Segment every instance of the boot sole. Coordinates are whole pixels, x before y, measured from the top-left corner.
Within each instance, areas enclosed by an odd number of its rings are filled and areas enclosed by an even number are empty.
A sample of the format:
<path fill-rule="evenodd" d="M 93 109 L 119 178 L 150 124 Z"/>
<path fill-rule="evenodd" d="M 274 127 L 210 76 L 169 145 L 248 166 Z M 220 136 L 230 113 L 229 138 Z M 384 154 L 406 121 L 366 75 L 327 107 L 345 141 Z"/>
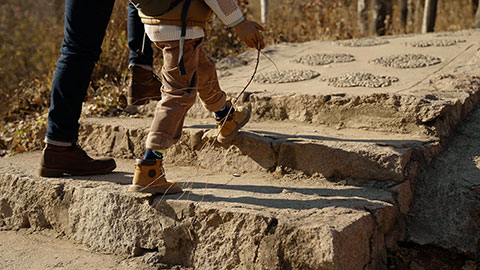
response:
<path fill-rule="evenodd" d="M 232 133 L 227 136 L 223 136 L 219 135 L 217 139 L 217 141 L 223 144 L 225 144 L 231 142 L 238 133 L 238 132 L 242 127 L 246 125 L 246 124 L 250 119 L 251 113 L 249 110 L 247 117 L 236 127 Z"/>
<path fill-rule="evenodd" d="M 130 185 L 128 189 L 128 191 L 133 192 L 149 193 L 154 194 L 171 194 L 180 193 L 184 191 L 180 188 L 173 188 L 165 190 L 165 189 L 153 187 L 146 187 L 139 185 Z"/>
<path fill-rule="evenodd" d="M 61 177 L 65 175 L 65 174 L 73 176 L 78 176 L 97 175 L 101 175 L 111 173 L 116 167 L 116 163 L 114 166 L 93 171 L 77 171 L 73 170 L 57 169 L 53 169 L 42 167 L 39 170 L 39 175 L 43 177 Z"/>

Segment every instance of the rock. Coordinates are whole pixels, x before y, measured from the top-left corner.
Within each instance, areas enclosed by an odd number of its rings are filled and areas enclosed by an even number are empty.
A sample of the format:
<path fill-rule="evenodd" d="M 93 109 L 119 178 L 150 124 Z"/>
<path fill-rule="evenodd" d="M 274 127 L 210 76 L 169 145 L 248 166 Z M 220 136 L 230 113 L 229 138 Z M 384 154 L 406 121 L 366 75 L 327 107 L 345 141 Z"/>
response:
<path fill-rule="evenodd" d="M 447 149 L 440 157 L 433 161 L 431 165 L 420 177 L 415 189 L 413 204 L 408 219 L 408 233 L 410 241 L 423 245 L 435 245 L 451 251 L 472 255 L 476 252 L 476 244 L 480 236 L 479 223 L 480 225 L 480 195 L 473 190 L 480 185 L 479 160 L 480 150 L 478 146 L 480 127 L 479 123 L 480 113 L 478 108 L 461 127 L 460 132 Z"/>

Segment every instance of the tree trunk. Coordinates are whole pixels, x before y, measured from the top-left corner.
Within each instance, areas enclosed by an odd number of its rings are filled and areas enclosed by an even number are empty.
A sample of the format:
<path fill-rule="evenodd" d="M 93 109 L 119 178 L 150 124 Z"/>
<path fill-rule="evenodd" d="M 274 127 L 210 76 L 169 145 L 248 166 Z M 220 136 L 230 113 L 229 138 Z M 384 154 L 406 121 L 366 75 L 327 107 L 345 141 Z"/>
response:
<path fill-rule="evenodd" d="M 261 12 L 261 20 L 262 24 L 265 24 L 267 22 L 268 14 L 268 0 L 260 0 Z"/>
<path fill-rule="evenodd" d="M 422 26 L 422 33 L 432 32 L 434 31 L 436 16 L 437 6 L 438 0 L 427 0 L 425 1 L 425 5 L 424 16 Z"/>
<path fill-rule="evenodd" d="M 401 17 L 401 21 L 402 27 L 403 27 L 405 31 L 408 23 L 408 12 L 409 10 L 408 5 L 410 1 L 408 0 L 400 0 Z"/>
<path fill-rule="evenodd" d="M 387 17 L 390 21 L 392 14 L 392 4 L 391 0 L 373 0 L 372 11 L 372 17 L 371 32 L 376 34 L 380 36 L 386 34 L 387 28 L 391 24 L 387 22 Z"/>
<path fill-rule="evenodd" d="M 415 16 L 416 12 L 414 0 L 407 0 L 407 22 L 407 32 L 411 32 L 415 31 L 414 27 L 415 23 Z"/>
<path fill-rule="evenodd" d="M 367 35 L 368 25 L 368 15 L 367 0 L 358 0 L 357 4 L 358 22 L 360 32 L 362 36 Z"/>
<path fill-rule="evenodd" d="M 416 32 L 420 32 L 421 30 L 423 17 L 421 11 L 424 6 L 425 0 L 415 0 L 415 8 L 416 12 L 415 17 L 413 28 L 413 31 Z"/>
<path fill-rule="evenodd" d="M 477 9 L 475 19 L 475 23 L 474 27 L 477 28 L 479 28 L 480 30 L 480 5 L 477 5 Z"/>
<path fill-rule="evenodd" d="M 472 0 L 472 13 L 475 15 L 479 5 L 479 0 Z"/>

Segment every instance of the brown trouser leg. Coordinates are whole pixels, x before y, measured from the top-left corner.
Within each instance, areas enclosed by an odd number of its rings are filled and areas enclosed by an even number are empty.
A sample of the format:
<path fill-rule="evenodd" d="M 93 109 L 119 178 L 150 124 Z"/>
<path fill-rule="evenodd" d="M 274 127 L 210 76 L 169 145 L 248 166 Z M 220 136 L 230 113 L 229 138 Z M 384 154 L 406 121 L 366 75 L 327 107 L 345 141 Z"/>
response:
<path fill-rule="evenodd" d="M 203 50 L 202 45 L 202 39 L 185 40 L 183 55 L 183 59 L 187 75 L 180 75 L 178 64 L 179 46 L 179 41 L 159 42 L 155 42 L 156 46 L 162 49 L 164 61 L 161 73 L 162 79 L 162 100 L 158 102 L 155 113 L 147 139 L 146 147 L 151 149 L 160 150 L 165 149 L 177 142 L 180 139 L 186 113 L 191 108 L 195 101 L 198 90 L 202 102 L 207 110 L 214 112 L 219 110 L 226 104 L 226 95 L 220 88 L 218 82 L 214 63 L 208 57 Z"/>

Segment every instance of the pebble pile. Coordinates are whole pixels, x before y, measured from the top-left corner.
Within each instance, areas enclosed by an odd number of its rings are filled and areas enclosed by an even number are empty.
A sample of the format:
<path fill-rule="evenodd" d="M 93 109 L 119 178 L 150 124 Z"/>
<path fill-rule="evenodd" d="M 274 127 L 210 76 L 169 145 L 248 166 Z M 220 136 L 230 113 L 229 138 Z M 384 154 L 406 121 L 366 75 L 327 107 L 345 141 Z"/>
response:
<path fill-rule="evenodd" d="M 267 72 L 261 73 L 255 76 L 254 81 L 258 83 L 265 83 L 269 84 L 280 83 L 285 83 L 302 81 L 312 79 L 319 76 L 319 73 L 312 70 L 287 70 L 279 72 L 277 71 Z"/>
<path fill-rule="evenodd" d="M 403 54 L 399 55 L 395 55 L 387 57 L 383 57 L 377 58 L 371 61 L 372 63 L 381 65 L 386 67 L 403 68 L 418 68 L 430 66 L 438 64 L 442 62 L 441 58 L 420 54 Z"/>
<path fill-rule="evenodd" d="M 219 70 L 226 70 L 232 68 L 243 66 L 248 64 L 249 63 L 245 60 L 242 60 L 235 57 L 228 56 L 220 60 L 216 63 L 216 69 Z"/>
<path fill-rule="evenodd" d="M 461 31 L 453 32 L 447 32 L 439 33 L 435 36 L 440 37 L 456 37 L 467 36 L 471 36 L 475 31 L 479 31 L 477 30 L 459 30 Z"/>
<path fill-rule="evenodd" d="M 342 63 L 351 62 L 355 61 L 355 57 L 353 55 L 349 54 L 344 54 L 340 53 L 336 54 L 327 54 L 321 53 L 323 54 L 311 54 L 302 56 L 296 59 L 292 60 L 292 62 L 297 63 L 306 64 L 304 65 L 316 66 L 327 65 L 333 63 Z"/>
<path fill-rule="evenodd" d="M 445 39 L 439 39 L 435 40 L 427 40 L 415 41 L 408 43 L 406 43 L 407 46 L 416 47 L 421 47 L 421 48 L 425 47 L 429 47 L 433 46 L 438 47 L 444 47 L 451 46 L 455 45 L 459 43 L 466 42 L 465 40 Z"/>
<path fill-rule="evenodd" d="M 339 87 L 360 87 L 379 88 L 391 86 L 393 82 L 397 82 L 400 80 L 396 77 L 392 76 L 386 76 L 382 75 L 378 76 L 370 73 L 360 72 L 355 72 L 351 73 L 347 73 L 337 77 L 333 77 L 328 80 L 330 86 Z"/>
<path fill-rule="evenodd" d="M 381 45 L 391 43 L 387 40 L 383 39 L 367 38 L 363 38 L 365 39 L 358 39 L 348 40 L 336 41 L 335 44 L 337 45 L 349 47 L 364 47 Z"/>

